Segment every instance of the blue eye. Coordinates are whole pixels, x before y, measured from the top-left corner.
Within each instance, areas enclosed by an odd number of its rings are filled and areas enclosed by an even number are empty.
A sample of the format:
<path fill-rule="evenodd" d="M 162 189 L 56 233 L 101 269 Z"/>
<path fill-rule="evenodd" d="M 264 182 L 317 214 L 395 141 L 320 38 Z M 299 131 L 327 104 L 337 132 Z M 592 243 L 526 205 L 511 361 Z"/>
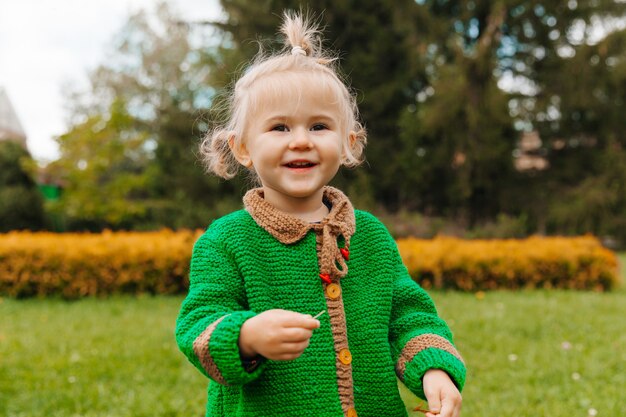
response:
<path fill-rule="evenodd" d="M 321 123 L 319 123 L 312 126 L 311 130 L 316 131 L 328 129 L 329 128 L 325 125 Z"/>
<path fill-rule="evenodd" d="M 274 126 L 270 129 L 273 131 L 286 132 L 288 131 L 288 127 L 286 125 L 282 124 L 279 124 Z"/>

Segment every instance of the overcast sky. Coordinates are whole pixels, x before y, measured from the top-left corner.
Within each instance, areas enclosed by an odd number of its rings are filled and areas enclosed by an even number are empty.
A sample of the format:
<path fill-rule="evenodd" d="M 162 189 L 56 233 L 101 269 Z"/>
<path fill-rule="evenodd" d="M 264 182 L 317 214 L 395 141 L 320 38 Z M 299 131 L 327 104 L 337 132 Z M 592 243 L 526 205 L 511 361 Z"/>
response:
<path fill-rule="evenodd" d="M 59 152 L 52 137 L 66 132 L 65 113 L 61 88 L 68 83 L 86 86 L 87 72 L 102 62 L 106 51 L 110 46 L 113 35 L 119 31 L 131 13 L 141 9 L 153 10 L 157 0 L 0 0 L 0 86 L 5 88 L 28 138 L 28 148 L 36 159 L 43 162 L 57 158 Z M 222 14 L 217 0 L 169 0 L 169 4 L 186 20 L 216 19 Z"/>

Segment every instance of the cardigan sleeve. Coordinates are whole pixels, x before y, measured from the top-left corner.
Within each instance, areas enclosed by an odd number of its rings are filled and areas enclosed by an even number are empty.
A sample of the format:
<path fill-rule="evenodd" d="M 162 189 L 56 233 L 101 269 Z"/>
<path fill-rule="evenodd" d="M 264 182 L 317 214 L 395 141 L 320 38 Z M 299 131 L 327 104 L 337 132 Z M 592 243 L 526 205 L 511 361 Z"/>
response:
<path fill-rule="evenodd" d="M 190 285 L 188 294 L 183 302 L 176 324 L 176 340 L 180 349 L 194 365 L 206 376 L 223 385 L 242 385 L 257 379 L 265 365 L 261 360 L 252 367 L 241 359 L 238 344 L 240 329 L 244 322 L 256 314 L 247 310 L 243 281 L 234 261 L 222 242 L 210 229 L 197 240 L 193 250 L 190 271 Z"/>
<path fill-rule="evenodd" d="M 454 346 L 451 332 L 447 325 L 438 315 L 434 304 L 431 298 L 410 276 L 400 257 L 395 241 L 389 236 L 393 259 L 396 269 L 393 285 L 392 305 L 389 338 L 397 376 L 414 394 L 425 400 L 422 379 L 426 372 L 431 369 L 440 369 L 446 371 L 460 391 L 463 387 L 465 382 L 466 368 L 462 358 Z"/>

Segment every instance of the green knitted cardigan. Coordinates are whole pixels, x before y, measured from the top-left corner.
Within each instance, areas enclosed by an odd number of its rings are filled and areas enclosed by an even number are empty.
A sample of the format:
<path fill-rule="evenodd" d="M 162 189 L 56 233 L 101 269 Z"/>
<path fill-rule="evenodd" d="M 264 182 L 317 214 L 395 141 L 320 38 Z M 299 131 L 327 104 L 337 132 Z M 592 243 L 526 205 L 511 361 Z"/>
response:
<path fill-rule="evenodd" d="M 331 187 L 325 187 L 324 200 L 332 207 L 329 215 L 319 224 L 306 223 L 274 208 L 265 201 L 261 189 L 250 190 L 244 198 L 245 208 L 214 221 L 194 246 L 191 264 L 189 292 L 182 305 L 176 327 L 177 343 L 190 362 L 210 379 L 206 416 L 292 416 L 296 415 L 365 417 L 407 416 L 406 408 L 399 395 L 396 376 L 415 394 L 424 399 L 422 377 L 428 369 L 443 369 L 461 390 L 465 381 L 465 364 L 453 344 L 450 329 L 438 315 L 431 299 L 423 289 L 411 279 L 399 255 L 395 242 L 382 223 L 369 213 L 354 209 L 343 193 Z M 241 359 L 238 347 L 239 330 L 245 321 L 259 313 L 271 309 L 284 309 L 312 315 L 326 311 L 320 318 L 321 327 L 314 331 L 308 347 L 300 357 L 291 361 L 273 361 L 262 358 L 252 364 Z"/>

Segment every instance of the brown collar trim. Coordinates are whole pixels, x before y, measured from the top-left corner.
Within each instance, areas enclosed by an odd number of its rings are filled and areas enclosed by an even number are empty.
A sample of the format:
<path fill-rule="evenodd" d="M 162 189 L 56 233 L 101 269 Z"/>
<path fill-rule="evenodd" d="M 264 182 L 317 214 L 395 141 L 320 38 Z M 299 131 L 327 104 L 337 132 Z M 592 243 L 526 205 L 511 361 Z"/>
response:
<path fill-rule="evenodd" d="M 310 229 L 322 228 L 327 224 L 332 224 L 347 240 L 354 233 L 355 225 L 354 210 L 348 198 L 339 190 L 333 187 L 328 186 L 324 188 L 324 199 L 330 203 L 332 207 L 329 214 L 319 223 L 309 223 L 276 208 L 265 200 L 262 188 L 256 188 L 247 192 L 243 199 L 245 208 L 253 218 L 257 224 L 267 231 L 282 243 L 289 244 L 294 243 L 303 238 Z"/>
<path fill-rule="evenodd" d="M 349 250 L 350 239 L 356 230 L 354 210 L 347 196 L 334 187 L 326 186 L 323 190 L 323 198 L 332 205 L 330 212 L 320 223 L 309 223 L 276 208 L 265 200 L 262 188 L 256 188 L 247 192 L 243 199 L 245 208 L 259 226 L 264 229 L 282 243 L 291 244 L 300 240 L 312 229 L 318 234 L 322 234 L 323 240 L 321 249 L 322 261 L 320 265 L 320 272 L 340 277 L 346 276 L 347 270 L 345 260 L 337 246 L 337 239 L 341 234 L 345 241 L 345 249 Z"/>

